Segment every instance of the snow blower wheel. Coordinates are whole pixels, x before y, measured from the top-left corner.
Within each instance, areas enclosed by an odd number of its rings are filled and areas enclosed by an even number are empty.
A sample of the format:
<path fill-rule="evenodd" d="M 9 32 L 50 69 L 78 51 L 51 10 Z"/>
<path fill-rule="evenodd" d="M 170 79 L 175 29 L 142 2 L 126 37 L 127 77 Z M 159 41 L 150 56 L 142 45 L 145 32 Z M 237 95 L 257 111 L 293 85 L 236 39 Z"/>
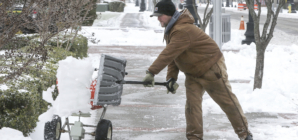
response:
<path fill-rule="evenodd" d="M 55 115 L 55 117 L 54 115 L 52 121 L 49 121 L 45 123 L 44 132 L 44 139 L 47 140 L 60 140 L 61 132 L 60 133 L 61 127 L 61 118 L 59 116 Z"/>
<path fill-rule="evenodd" d="M 110 120 L 108 120 L 102 119 L 98 124 L 96 128 L 95 140 L 112 140 L 112 124 Z"/>

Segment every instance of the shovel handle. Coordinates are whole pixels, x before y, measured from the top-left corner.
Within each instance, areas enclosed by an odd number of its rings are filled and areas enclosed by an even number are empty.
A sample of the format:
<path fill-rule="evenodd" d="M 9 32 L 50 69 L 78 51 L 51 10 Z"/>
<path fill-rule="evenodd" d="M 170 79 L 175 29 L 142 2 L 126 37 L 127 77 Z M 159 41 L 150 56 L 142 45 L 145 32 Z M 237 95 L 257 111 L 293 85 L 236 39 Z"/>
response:
<path fill-rule="evenodd" d="M 138 81 L 124 81 L 123 84 L 145 84 L 148 82 Z M 167 86 L 168 82 L 155 82 L 154 86 L 155 85 L 158 85 Z"/>

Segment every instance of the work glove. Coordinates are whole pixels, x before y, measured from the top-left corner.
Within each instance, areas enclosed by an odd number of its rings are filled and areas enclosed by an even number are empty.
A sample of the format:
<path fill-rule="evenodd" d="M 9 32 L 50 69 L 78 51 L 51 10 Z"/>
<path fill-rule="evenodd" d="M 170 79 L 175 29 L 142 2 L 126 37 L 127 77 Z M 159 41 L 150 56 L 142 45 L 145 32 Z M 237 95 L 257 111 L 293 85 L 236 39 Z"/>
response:
<path fill-rule="evenodd" d="M 150 73 L 147 69 L 146 74 L 146 75 L 144 79 L 143 78 L 143 82 L 146 82 L 142 85 L 144 85 L 144 87 L 153 87 L 154 85 L 154 74 Z"/>
<path fill-rule="evenodd" d="M 170 91 L 172 94 L 175 94 L 177 89 L 178 89 L 179 85 L 177 84 L 175 79 L 173 78 L 171 78 L 167 81 L 169 81 L 169 84 L 165 87 L 167 87 L 167 95 Z"/>

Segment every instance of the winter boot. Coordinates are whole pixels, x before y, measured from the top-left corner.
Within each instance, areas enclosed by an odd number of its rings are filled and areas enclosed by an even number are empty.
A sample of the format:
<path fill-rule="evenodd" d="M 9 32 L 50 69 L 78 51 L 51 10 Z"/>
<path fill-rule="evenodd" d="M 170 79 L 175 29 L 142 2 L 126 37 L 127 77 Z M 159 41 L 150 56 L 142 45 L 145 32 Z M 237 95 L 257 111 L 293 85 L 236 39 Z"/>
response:
<path fill-rule="evenodd" d="M 253 138 L 251 134 L 249 134 L 246 138 L 245 140 L 253 140 Z"/>

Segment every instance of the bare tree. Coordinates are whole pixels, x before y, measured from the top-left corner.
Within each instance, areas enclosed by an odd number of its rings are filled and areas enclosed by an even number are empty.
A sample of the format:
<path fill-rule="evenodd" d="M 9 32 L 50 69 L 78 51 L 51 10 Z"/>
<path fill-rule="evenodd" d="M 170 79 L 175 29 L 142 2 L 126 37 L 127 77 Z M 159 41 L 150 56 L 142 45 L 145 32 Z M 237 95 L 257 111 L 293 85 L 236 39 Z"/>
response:
<path fill-rule="evenodd" d="M 213 12 L 213 7 L 210 9 L 208 13 L 207 13 L 211 0 L 207 0 L 207 4 L 205 9 L 204 12 L 203 17 L 203 21 L 201 18 L 199 14 L 197 12 L 197 16 L 200 24 L 200 28 L 205 32 L 206 28 L 209 23 L 211 16 Z"/>
<path fill-rule="evenodd" d="M 211 16 L 213 12 L 213 7 L 208 11 L 210 3 L 211 3 L 211 0 L 207 0 L 207 4 L 204 11 L 203 16 L 203 21 L 200 15 L 198 14 L 197 9 L 195 6 L 196 2 L 195 0 L 192 0 L 193 9 L 195 10 L 195 15 L 193 16 L 196 16 L 199 22 L 201 30 L 202 29 L 205 33 L 206 28 L 209 23 Z"/>
<path fill-rule="evenodd" d="M 84 20 L 88 19 L 87 14 L 94 6 L 96 0 L 0 0 L 0 51 L 4 52 L 4 54 L 0 55 L 0 84 L 10 80 L 16 79 L 24 73 L 29 74 L 32 69 L 43 69 L 43 64 L 47 59 L 48 51 L 52 49 L 48 47 L 48 41 L 63 31 L 67 32 L 68 30 L 75 35 L 68 41 L 66 49 L 69 50 L 73 41 L 77 34 Z M 32 31 L 36 33 L 32 35 L 26 35 L 16 34 L 20 31 L 26 33 Z M 57 40 L 65 39 L 68 34 L 64 34 L 64 36 L 57 36 Z M 17 7 L 21 7 L 18 11 Z"/>
<path fill-rule="evenodd" d="M 264 67 L 265 51 L 269 43 L 273 36 L 274 29 L 277 23 L 277 19 L 280 11 L 284 4 L 285 4 L 285 0 L 279 0 L 279 4 L 275 12 L 272 10 L 272 6 L 273 0 L 265 0 L 265 1 L 267 8 L 267 16 L 265 24 L 264 24 L 262 33 L 261 35 L 260 28 L 260 24 L 259 26 L 260 21 L 261 9 L 261 5 L 260 0 L 256 0 L 257 5 L 258 3 L 258 8 L 259 10 L 258 15 L 254 10 L 254 1 L 252 0 L 246 0 L 246 3 L 250 13 L 252 16 L 254 23 L 254 32 L 256 48 L 257 53 L 256 64 L 254 80 L 254 85 L 253 89 L 260 88 L 258 89 L 262 88 L 262 84 Z"/>

